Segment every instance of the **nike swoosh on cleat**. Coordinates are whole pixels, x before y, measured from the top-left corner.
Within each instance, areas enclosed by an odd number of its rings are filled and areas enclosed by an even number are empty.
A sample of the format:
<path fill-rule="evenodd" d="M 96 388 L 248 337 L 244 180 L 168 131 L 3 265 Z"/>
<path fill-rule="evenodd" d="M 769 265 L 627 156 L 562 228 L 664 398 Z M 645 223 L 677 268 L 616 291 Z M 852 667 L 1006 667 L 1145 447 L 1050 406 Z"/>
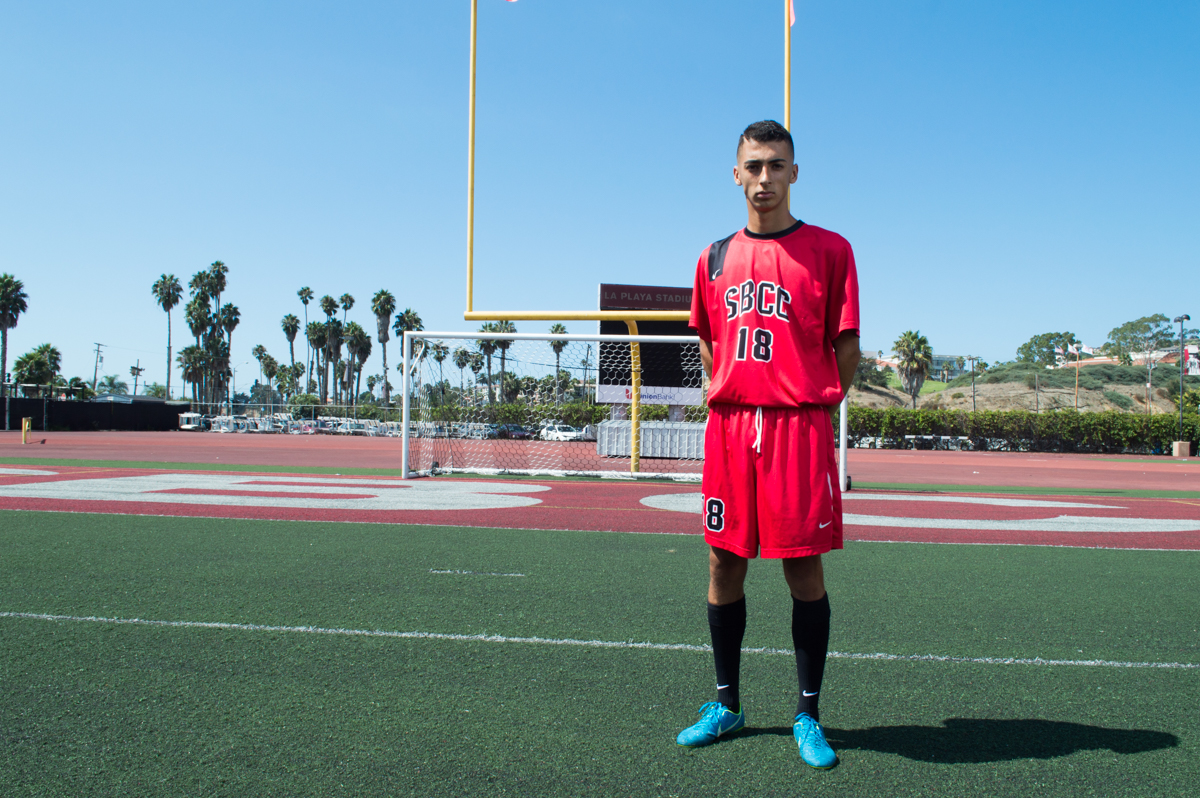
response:
<path fill-rule="evenodd" d="M 814 692 L 802 691 L 802 695 L 806 697 L 810 697 L 815 696 L 819 694 L 819 691 Z"/>

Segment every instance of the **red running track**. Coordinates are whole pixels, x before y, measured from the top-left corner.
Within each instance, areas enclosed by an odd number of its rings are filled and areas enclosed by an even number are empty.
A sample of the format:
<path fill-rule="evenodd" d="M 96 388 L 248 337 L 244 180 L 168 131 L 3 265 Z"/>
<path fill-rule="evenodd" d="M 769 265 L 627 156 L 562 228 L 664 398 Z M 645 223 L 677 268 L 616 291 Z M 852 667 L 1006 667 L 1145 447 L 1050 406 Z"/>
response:
<path fill-rule="evenodd" d="M 44 475 L 15 473 L 16 467 L 0 468 L 0 509 L 335 522 L 398 523 L 510 528 L 565 529 L 644 533 L 701 534 L 697 486 L 659 483 L 457 479 L 401 480 L 393 478 L 207 472 L 49 466 Z M 845 496 L 847 540 L 1074 546 L 1113 548 L 1200 550 L 1200 501 L 1163 499 L 940 495 L 854 491 Z"/>
<path fill-rule="evenodd" d="M 851 449 L 848 456 L 849 471 L 856 483 L 939 484 L 1105 490 L 1200 490 L 1200 458 L 1183 461 L 1160 457 L 1108 456 L 1070 454 L 912 451 Z M 19 432 L 0 432 L 0 458 L 39 458 L 176 463 L 343 467 L 348 468 L 400 469 L 400 443 L 398 439 L 314 435 L 310 436 L 161 432 L 34 432 L 33 444 L 21 446 Z M 592 444 L 555 444 L 532 442 L 528 445 L 573 447 L 571 459 L 584 458 L 585 450 L 591 451 L 590 460 L 598 461 Z M 478 446 L 520 445 L 516 442 L 457 442 Z M 659 461 L 644 461 L 647 471 Z"/>

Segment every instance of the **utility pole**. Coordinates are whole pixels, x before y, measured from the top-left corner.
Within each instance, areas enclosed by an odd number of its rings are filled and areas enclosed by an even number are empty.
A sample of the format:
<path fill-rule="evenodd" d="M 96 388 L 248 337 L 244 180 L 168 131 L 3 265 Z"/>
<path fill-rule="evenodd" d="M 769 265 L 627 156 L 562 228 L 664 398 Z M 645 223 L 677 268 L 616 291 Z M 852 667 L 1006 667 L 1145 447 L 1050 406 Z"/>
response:
<path fill-rule="evenodd" d="M 132 395 L 136 396 L 137 392 L 138 379 L 144 371 L 144 369 L 140 367 L 140 359 L 138 359 L 135 366 L 130 368 L 130 372 L 134 379 L 134 387 Z"/>
<path fill-rule="evenodd" d="M 1172 320 L 1180 325 L 1180 344 L 1178 364 L 1180 371 L 1180 390 L 1179 413 L 1179 436 L 1178 440 L 1183 440 L 1183 418 L 1184 396 L 1184 376 L 1185 372 L 1184 349 L 1184 322 L 1190 321 L 1190 315 L 1184 314 Z"/>
<path fill-rule="evenodd" d="M 101 350 L 104 345 L 100 343 L 95 343 L 96 349 L 94 376 L 92 386 L 93 393 L 96 392 L 98 381 L 98 374 L 99 366 L 103 361 L 102 353 Z"/>
<path fill-rule="evenodd" d="M 976 394 L 975 371 L 975 363 L 980 359 L 976 356 L 966 356 L 965 359 L 971 362 L 972 390 L 972 412 L 976 412 Z"/>
<path fill-rule="evenodd" d="M 1040 404 L 1039 381 L 1039 375 L 1035 373 L 1035 414 L 1040 412 Z"/>

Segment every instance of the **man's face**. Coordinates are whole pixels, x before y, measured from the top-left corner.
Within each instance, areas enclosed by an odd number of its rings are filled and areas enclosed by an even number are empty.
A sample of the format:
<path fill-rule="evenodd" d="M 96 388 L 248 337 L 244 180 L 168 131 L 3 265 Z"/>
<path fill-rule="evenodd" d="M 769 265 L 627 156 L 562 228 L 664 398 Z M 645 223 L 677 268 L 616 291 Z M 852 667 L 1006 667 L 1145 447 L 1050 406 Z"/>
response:
<path fill-rule="evenodd" d="M 796 181 L 798 173 L 793 154 L 787 142 L 758 142 L 751 140 L 744 140 L 738 149 L 738 162 L 734 169 L 735 184 L 743 187 L 748 202 L 759 212 L 769 212 L 787 200 L 788 186 Z"/>

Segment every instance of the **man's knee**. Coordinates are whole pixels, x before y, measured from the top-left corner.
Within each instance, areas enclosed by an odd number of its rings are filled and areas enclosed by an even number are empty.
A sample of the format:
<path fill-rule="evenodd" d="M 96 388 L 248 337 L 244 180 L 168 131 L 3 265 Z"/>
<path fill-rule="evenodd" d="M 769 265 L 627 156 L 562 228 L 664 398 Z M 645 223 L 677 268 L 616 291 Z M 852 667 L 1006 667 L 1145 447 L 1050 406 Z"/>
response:
<path fill-rule="evenodd" d="M 823 577 L 823 569 L 820 554 L 807 557 L 789 558 L 783 560 L 783 568 L 786 581 L 793 596 L 802 601 L 812 601 L 819 600 L 825 593 L 825 587 Z"/>
<path fill-rule="evenodd" d="M 743 587 L 748 565 L 747 559 L 726 550 L 713 547 L 710 550 L 710 582 L 709 599 L 711 603 L 722 604 L 738 600 L 743 594 Z"/>

